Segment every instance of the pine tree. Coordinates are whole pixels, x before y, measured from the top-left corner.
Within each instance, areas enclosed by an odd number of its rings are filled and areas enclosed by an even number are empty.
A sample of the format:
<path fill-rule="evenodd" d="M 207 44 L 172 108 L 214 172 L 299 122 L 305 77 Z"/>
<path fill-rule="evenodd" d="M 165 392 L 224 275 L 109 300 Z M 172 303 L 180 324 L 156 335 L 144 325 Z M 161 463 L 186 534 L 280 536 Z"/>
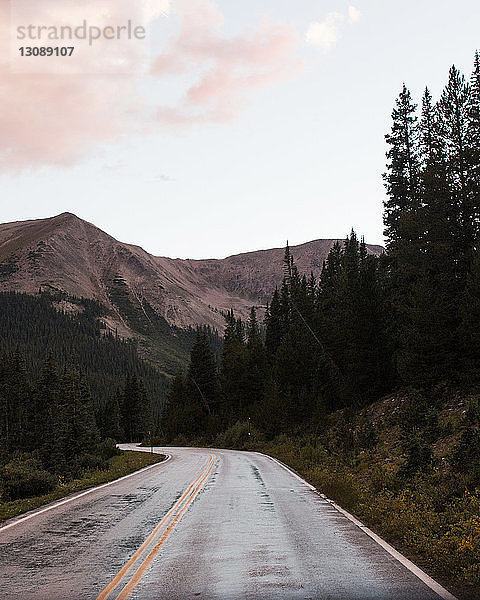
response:
<path fill-rule="evenodd" d="M 45 363 L 35 391 L 35 413 L 36 417 L 35 426 L 35 444 L 44 465 L 53 473 L 64 473 L 66 469 L 66 464 L 64 452 L 65 434 L 65 417 L 60 399 L 60 385 L 58 372 L 52 356 L 50 356 Z"/>
<path fill-rule="evenodd" d="M 121 427 L 121 414 L 120 407 L 121 391 L 117 390 L 110 394 L 105 404 L 99 412 L 98 426 L 101 434 L 102 439 L 113 439 L 118 442 L 123 441 L 124 437 L 124 434 Z"/>
<path fill-rule="evenodd" d="M 469 267 L 470 250 L 473 246 L 476 237 L 475 214 L 475 200 L 473 196 L 472 181 L 472 155 L 468 144 L 470 97 L 470 87 L 456 67 L 452 66 L 449 73 L 449 78 L 438 104 L 443 144 L 446 152 L 446 160 L 452 195 L 452 199 L 458 212 L 460 221 L 456 231 L 458 238 L 456 242 L 462 254 L 462 260 L 459 266 L 462 277 L 464 278 Z"/>
<path fill-rule="evenodd" d="M 416 243 L 420 236 L 418 225 L 418 214 L 420 206 L 419 197 L 419 177 L 420 163 L 418 143 L 419 134 L 416 113 L 417 106 L 413 103 L 410 92 L 405 85 L 396 102 L 396 106 L 392 113 L 392 126 L 391 133 L 386 136 L 387 143 L 390 147 L 387 153 L 388 163 L 385 179 L 388 198 L 385 203 L 384 224 L 389 249 L 394 249 L 398 253 L 409 255 L 409 245 Z"/>
<path fill-rule="evenodd" d="M 222 402 L 222 411 L 226 424 L 232 424 L 239 420 L 246 418 L 247 408 L 250 402 L 249 391 L 248 356 L 243 329 L 235 318 L 233 309 L 226 314 L 226 327 L 224 335 L 224 340 L 220 373 L 220 383 Z"/>
<path fill-rule="evenodd" d="M 424 225 L 421 192 L 421 132 L 416 114 L 417 108 L 405 84 L 392 113 L 392 129 L 386 140 L 390 147 L 387 153 L 388 164 L 385 179 L 387 198 L 384 204 L 384 219 L 387 244 L 389 271 L 392 281 L 391 286 L 394 326 L 391 330 L 396 336 L 396 360 L 398 364 L 409 363 L 411 350 L 412 328 L 411 317 L 415 309 L 412 291 L 421 279 L 424 265 L 424 256 L 422 249 L 424 234 Z"/>
<path fill-rule="evenodd" d="M 127 375 L 123 394 L 121 410 L 122 416 L 122 427 L 128 442 L 140 442 L 151 427 L 151 407 L 147 397 L 145 389 L 142 383 L 135 374 L 131 375 Z"/>
<path fill-rule="evenodd" d="M 273 359 L 282 341 L 284 335 L 280 299 L 278 288 L 276 288 L 271 301 L 270 305 L 267 306 L 265 317 L 265 345 L 269 359 Z"/>
<path fill-rule="evenodd" d="M 480 55 L 477 49 L 474 58 L 474 67 L 470 82 L 470 95 L 468 107 L 468 126 L 466 139 L 472 164 L 471 177 L 471 184 L 473 188 L 475 217 L 477 226 L 476 231 L 478 238 L 479 230 L 478 222 L 480 218 L 480 167 L 479 169 L 480 161 Z"/>
<path fill-rule="evenodd" d="M 211 407 L 216 398 L 216 380 L 217 374 L 215 360 L 206 334 L 203 329 L 198 329 L 195 342 L 191 352 L 190 364 L 187 377 L 187 381 L 192 391 L 193 397 L 204 409 L 207 413 L 211 413 Z"/>
<path fill-rule="evenodd" d="M 31 405 L 31 391 L 28 381 L 23 358 L 18 352 L 3 354 L 0 358 L 0 452 L 8 454 L 14 451 L 28 451 L 32 449 L 34 442 L 31 429 L 34 420 L 33 409 Z"/>
<path fill-rule="evenodd" d="M 93 453 L 94 445 L 98 440 L 98 433 L 95 422 L 91 397 L 77 370 L 71 368 L 62 377 L 60 383 L 60 401 L 65 422 L 63 432 L 63 450 L 64 458 L 67 469 L 81 462 L 81 456 L 85 453 Z"/>
<path fill-rule="evenodd" d="M 252 412 L 254 406 L 258 406 L 262 402 L 265 389 L 266 367 L 266 362 L 265 349 L 260 329 L 257 318 L 256 310 L 252 306 L 247 327 L 247 340 L 246 344 L 247 356 L 247 383 L 248 387 L 247 391 L 248 399 L 247 409 Z"/>
<path fill-rule="evenodd" d="M 196 432 L 198 425 L 198 420 L 202 421 L 203 415 L 197 404 L 192 404 L 189 395 L 185 379 L 182 371 L 180 370 L 175 377 L 171 385 L 166 407 L 162 422 L 162 430 L 168 441 L 174 440 L 178 435 L 191 435 Z"/>
<path fill-rule="evenodd" d="M 423 99 L 420 133 L 423 167 L 421 175 L 421 189 L 422 209 L 420 213 L 423 233 L 420 252 L 417 263 L 418 276 L 410 282 L 410 292 L 408 302 L 403 305 L 404 319 L 408 321 L 408 326 L 401 331 L 401 351 L 398 364 L 400 376 L 405 383 L 431 381 L 452 372 L 454 365 L 453 357 L 456 343 L 458 278 L 457 267 L 459 259 L 456 237 L 459 222 L 459 215 L 452 200 L 448 180 L 447 166 L 437 108 L 433 104 L 430 92 L 426 89 Z"/>
<path fill-rule="evenodd" d="M 379 259 L 369 256 L 363 239 L 359 242 L 353 230 L 345 241 L 343 248 L 338 245 L 334 246 L 326 261 L 320 281 L 318 300 L 318 307 L 321 336 L 325 343 L 335 369 L 330 368 L 330 379 L 336 392 L 336 402 L 344 406 L 365 404 L 376 398 L 385 387 L 385 382 L 388 359 L 388 355 L 384 340 L 384 305 L 383 290 L 379 281 Z"/>
<path fill-rule="evenodd" d="M 477 252 L 473 260 L 471 269 L 468 275 L 465 289 L 460 308 L 460 313 L 461 323 L 459 329 L 460 348 L 464 377 L 471 382 L 477 382 L 478 378 L 480 361 L 480 258 Z"/>

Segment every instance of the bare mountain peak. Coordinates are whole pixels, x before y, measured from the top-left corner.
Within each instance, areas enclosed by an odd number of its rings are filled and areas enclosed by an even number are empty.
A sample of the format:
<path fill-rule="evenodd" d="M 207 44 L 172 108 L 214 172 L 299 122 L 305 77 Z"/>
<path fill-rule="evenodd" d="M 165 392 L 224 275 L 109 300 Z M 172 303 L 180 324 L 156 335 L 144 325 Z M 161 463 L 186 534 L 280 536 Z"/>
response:
<path fill-rule="evenodd" d="M 71 227 L 72 226 L 82 227 L 85 226 L 92 227 L 100 231 L 102 231 L 93 224 L 79 217 L 73 213 L 69 212 L 64 212 L 60 214 L 50 218 L 49 221 L 57 227 L 67 226 Z"/>
<path fill-rule="evenodd" d="M 52 218 L 61 219 L 76 219 L 81 220 L 78 216 L 73 213 L 69 212 L 64 212 Z"/>

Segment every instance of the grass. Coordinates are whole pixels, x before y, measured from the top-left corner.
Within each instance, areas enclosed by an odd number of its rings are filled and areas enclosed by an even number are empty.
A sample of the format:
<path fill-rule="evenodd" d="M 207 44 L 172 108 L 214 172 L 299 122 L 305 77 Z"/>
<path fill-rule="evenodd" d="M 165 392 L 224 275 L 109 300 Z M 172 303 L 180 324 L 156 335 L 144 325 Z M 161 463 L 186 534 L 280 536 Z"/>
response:
<path fill-rule="evenodd" d="M 161 462 L 166 458 L 162 455 L 135 451 L 124 451 L 108 460 L 108 466 L 105 470 L 87 471 L 82 478 L 66 482 L 60 481 L 57 487 L 50 493 L 40 496 L 5 502 L 0 502 L 0 522 L 60 499 L 74 493 L 94 487 L 112 481 L 155 463 Z"/>

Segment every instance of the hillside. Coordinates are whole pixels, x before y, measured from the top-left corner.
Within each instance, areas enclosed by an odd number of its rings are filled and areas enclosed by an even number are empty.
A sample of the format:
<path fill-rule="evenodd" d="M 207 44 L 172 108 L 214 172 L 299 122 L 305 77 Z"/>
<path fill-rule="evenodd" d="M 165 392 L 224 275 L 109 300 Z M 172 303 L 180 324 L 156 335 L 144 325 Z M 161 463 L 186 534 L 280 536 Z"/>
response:
<path fill-rule="evenodd" d="M 61 369 L 68 369 L 74 366 L 82 373 L 84 381 L 88 386 L 96 412 L 105 405 L 108 398 L 124 385 L 124 380 L 128 373 L 135 375 L 143 381 L 149 397 L 154 403 L 154 407 L 158 414 L 168 387 L 168 380 L 149 364 L 139 358 L 135 342 L 106 335 L 98 319 L 103 313 L 104 307 L 97 302 L 83 299 L 75 299 L 78 312 L 72 313 L 55 310 L 55 298 L 45 293 L 36 297 L 24 294 L 8 293 L 0 293 L 0 356 L 9 352 L 20 353 L 33 377 L 38 377 L 50 356 Z"/>
<path fill-rule="evenodd" d="M 42 290 L 62 291 L 70 295 L 97 300 L 113 310 L 114 318 L 110 325 L 126 335 L 137 327 L 127 318 L 129 309 L 143 312 L 146 320 L 150 319 L 144 306 L 145 302 L 170 325 L 182 328 L 199 325 L 209 325 L 220 330 L 225 326 L 222 313 L 232 308 L 244 318 L 252 304 L 263 305 L 281 280 L 284 249 L 279 248 L 246 253 L 224 259 L 186 260 L 152 256 L 140 247 L 120 242 L 91 224 L 69 213 L 64 213 L 53 218 L 11 223 L 0 225 L 0 291 L 18 291 L 32 294 Z M 323 262 L 335 240 L 316 240 L 291 249 L 301 272 L 313 272 L 319 276 Z M 378 254 L 383 250 L 378 246 L 368 246 L 369 253 Z"/>

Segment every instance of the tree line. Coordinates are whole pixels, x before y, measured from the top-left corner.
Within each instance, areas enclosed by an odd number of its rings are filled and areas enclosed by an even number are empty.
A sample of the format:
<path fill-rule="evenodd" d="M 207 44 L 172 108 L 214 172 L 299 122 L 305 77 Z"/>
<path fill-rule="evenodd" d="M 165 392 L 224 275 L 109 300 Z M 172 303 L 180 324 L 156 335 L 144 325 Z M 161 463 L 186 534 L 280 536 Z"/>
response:
<path fill-rule="evenodd" d="M 100 468 L 115 449 L 115 441 L 141 441 L 158 426 L 167 386 L 166 378 L 138 357 L 136 344 L 103 332 L 100 320 L 106 309 L 97 302 L 84 299 L 73 299 L 78 308 L 78 314 L 65 314 L 55 309 L 55 302 L 65 298 L 45 293 L 35 297 L 23 294 L 3 293 L 0 297 L 0 492 L 3 499 L 10 499 L 49 491 L 60 481 L 78 477 L 86 470 Z"/>
<path fill-rule="evenodd" d="M 199 331 L 187 372 L 178 374 L 169 394 L 169 408 L 163 422 L 164 436 L 209 437 L 241 421 L 251 422 L 269 437 L 284 432 L 304 431 L 319 432 L 328 414 L 340 408 L 359 409 L 399 387 L 412 386 L 432 391 L 441 383 L 470 387 L 479 381 L 480 352 L 480 56 L 476 53 L 470 82 L 453 66 L 444 90 L 436 103 L 427 87 L 419 108 L 405 84 L 394 105 L 391 131 L 385 136 L 388 145 L 384 213 L 386 252 L 378 257 L 369 255 L 364 242 L 352 231 L 343 244 L 335 244 L 327 257 L 318 282 L 313 275 L 299 275 L 288 245 L 285 254 L 283 283 L 269 301 L 263 325 L 259 323 L 255 308 L 246 324 L 228 312 L 222 356 L 217 365 L 206 337 Z"/>
<path fill-rule="evenodd" d="M 168 379 L 151 365 L 140 358 L 135 340 L 124 340 L 102 328 L 101 317 L 108 315 L 108 309 L 98 302 L 83 298 L 71 298 L 63 294 L 42 293 L 36 296 L 7 292 L 0 294 L 0 351 L 17 352 L 24 357 L 27 369 L 35 375 L 39 374 L 47 358 L 50 354 L 61 369 L 76 366 L 83 375 L 91 393 L 95 412 L 100 410 L 107 399 L 128 374 L 134 374 L 143 381 L 148 395 L 154 402 L 154 412 L 159 413 L 168 388 Z M 77 307 L 77 312 L 67 314 L 55 308 L 61 300 L 68 300 Z"/>

